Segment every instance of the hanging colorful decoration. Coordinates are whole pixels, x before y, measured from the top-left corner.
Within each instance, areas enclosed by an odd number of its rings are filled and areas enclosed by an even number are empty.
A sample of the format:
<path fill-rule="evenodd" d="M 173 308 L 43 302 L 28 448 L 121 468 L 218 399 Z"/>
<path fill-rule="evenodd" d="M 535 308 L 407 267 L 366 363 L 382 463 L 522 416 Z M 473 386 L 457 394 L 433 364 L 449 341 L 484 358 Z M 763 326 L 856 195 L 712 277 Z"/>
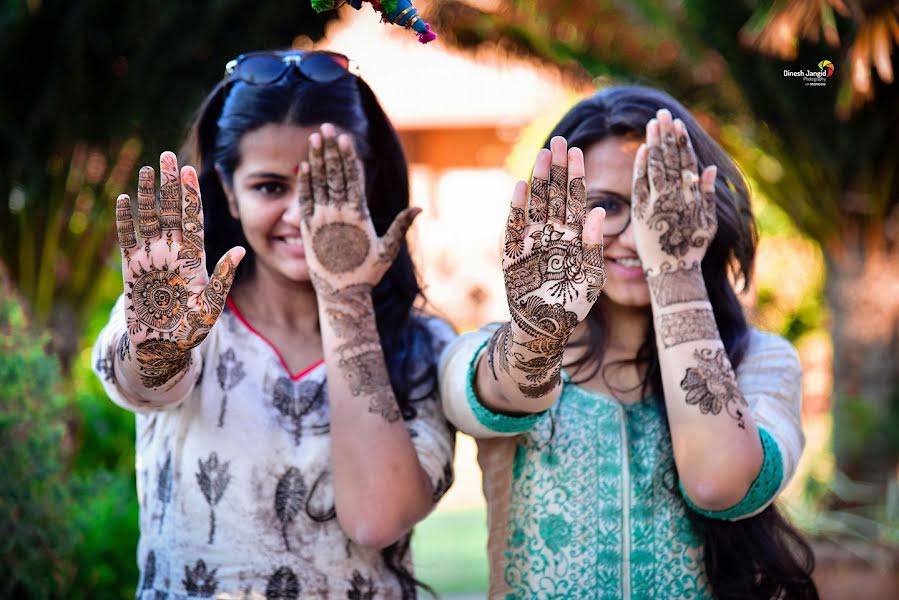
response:
<path fill-rule="evenodd" d="M 347 0 L 346 2 L 357 10 L 361 9 L 363 2 L 369 2 L 375 11 L 381 14 L 382 21 L 414 30 L 418 35 L 419 42 L 427 43 L 437 38 L 437 34 L 431 31 L 430 25 L 422 20 L 409 0 Z M 312 7 L 318 12 L 335 9 L 344 2 L 336 0 L 311 0 Z"/>

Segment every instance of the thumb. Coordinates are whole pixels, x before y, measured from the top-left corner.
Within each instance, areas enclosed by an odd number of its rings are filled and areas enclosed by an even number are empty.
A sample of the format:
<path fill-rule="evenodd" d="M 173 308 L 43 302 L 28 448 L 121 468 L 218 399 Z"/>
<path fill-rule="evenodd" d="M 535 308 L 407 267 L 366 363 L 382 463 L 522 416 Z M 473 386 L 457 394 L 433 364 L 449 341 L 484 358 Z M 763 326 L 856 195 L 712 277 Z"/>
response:
<path fill-rule="evenodd" d="M 208 312 L 208 316 L 216 320 L 224 307 L 226 298 L 229 292 L 236 274 L 237 267 L 246 254 L 246 250 L 239 246 L 231 249 L 218 261 L 203 295 Z"/>
<path fill-rule="evenodd" d="M 421 208 L 414 208 L 410 207 L 399 213 L 381 240 L 382 245 L 378 260 L 389 264 L 393 262 L 398 254 L 407 232 L 413 221 L 421 212 Z"/>
<path fill-rule="evenodd" d="M 602 246 L 603 242 L 603 236 L 602 232 L 606 214 L 604 208 L 596 207 L 589 211 L 585 221 L 582 237 L 583 246 L 586 248 L 587 246 L 596 245 Z"/>

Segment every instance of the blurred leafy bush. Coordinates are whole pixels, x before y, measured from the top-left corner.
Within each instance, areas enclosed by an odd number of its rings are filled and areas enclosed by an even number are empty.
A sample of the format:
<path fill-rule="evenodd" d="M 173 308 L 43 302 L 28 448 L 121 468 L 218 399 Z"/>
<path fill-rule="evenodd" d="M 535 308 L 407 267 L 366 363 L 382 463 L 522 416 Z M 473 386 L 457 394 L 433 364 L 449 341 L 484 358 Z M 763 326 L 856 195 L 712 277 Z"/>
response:
<path fill-rule="evenodd" d="M 135 555 L 138 527 L 134 472 L 133 416 L 110 403 L 90 369 L 89 349 L 83 352 L 74 366 L 71 382 L 63 382 L 57 358 L 46 351 L 49 335 L 36 333 L 20 300 L 5 278 L 0 274 L 0 485 L 0 556 L 0 598 L 78 599 L 83 598 L 123 598 L 133 595 L 138 576 Z"/>
<path fill-rule="evenodd" d="M 35 336 L 30 329 L 26 314 L 5 278 L 0 273 L 0 445 L 0 546 L 3 559 L 0 563 L 0 596 L 7 598 L 55 598 L 75 571 L 70 557 L 79 539 L 77 525 L 70 517 L 74 504 L 71 483 L 65 472 L 65 448 L 68 440 L 65 429 L 66 403 L 57 359 L 45 353 L 46 336 Z"/>

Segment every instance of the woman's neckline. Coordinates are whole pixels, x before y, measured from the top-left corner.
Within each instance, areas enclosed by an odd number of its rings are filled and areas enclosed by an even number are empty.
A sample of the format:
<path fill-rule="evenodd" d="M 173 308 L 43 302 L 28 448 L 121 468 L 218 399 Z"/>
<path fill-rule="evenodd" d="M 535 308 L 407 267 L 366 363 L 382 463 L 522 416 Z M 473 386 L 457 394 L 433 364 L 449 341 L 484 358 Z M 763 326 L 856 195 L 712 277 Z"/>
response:
<path fill-rule="evenodd" d="M 652 400 L 655 396 L 651 394 L 645 397 L 629 402 L 623 402 L 610 393 L 595 390 L 585 387 L 578 383 L 573 382 L 570 375 L 567 370 L 563 368 L 561 374 L 565 385 L 575 388 L 582 393 L 594 397 L 603 399 L 621 406 L 627 409 L 633 407 L 641 406 Z"/>
<path fill-rule="evenodd" d="M 282 366 L 284 370 L 293 381 L 297 381 L 324 363 L 324 359 L 320 359 L 296 374 L 291 373 L 290 369 L 287 364 L 282 354 L 276 346 L 264 335 L 249 323 L 236 306 L 233 300 L 229 295 L 226 300 L 226 305 L 234 314 L 237 319 L 253 334 L 259 338 L 273 350 Z"/>

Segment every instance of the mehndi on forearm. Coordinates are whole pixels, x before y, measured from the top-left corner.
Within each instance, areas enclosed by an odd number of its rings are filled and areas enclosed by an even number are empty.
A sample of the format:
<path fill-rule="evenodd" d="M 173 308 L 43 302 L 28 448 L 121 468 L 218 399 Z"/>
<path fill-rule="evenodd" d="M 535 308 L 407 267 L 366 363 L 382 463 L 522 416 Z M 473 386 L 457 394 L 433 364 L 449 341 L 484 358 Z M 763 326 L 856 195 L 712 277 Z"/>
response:
<path fill-rule="evenodd" d="M 736 377 L 721 339 L 698 261 L 690 264 L 680 261 L 675 265 L 667 261 L 655 269 L 647 269 L 647 279 L 652 294 L 654 322 L 662 368 L 679 368 L 683 371 L 675 376 L 678 386 L 675 390 L 666 389 L 666 397 L 670 394 L 681 396 L 686 405 L 697 407 L 701 414 L 719 415 L 723 412 L 735 420 L 739 428 L 746 429 L 746 410 L 748 405 L 737 385 Z"/>
<path fill-rule="evenodd" d="M 338 358 L 337 365 L 348 386 L 353 397 L 368 399 L 368 413 L 379 415 L 391 424 L 400 419 L 401 415 L 393 392 L 376 324 L 370 284 L 353 284 L 337 291 L 326 282 L 317 278 L 316 289 L 322 291 L 319 297 L 321 315 L 326 325 L 341 343 L 333 348 Z"/>

